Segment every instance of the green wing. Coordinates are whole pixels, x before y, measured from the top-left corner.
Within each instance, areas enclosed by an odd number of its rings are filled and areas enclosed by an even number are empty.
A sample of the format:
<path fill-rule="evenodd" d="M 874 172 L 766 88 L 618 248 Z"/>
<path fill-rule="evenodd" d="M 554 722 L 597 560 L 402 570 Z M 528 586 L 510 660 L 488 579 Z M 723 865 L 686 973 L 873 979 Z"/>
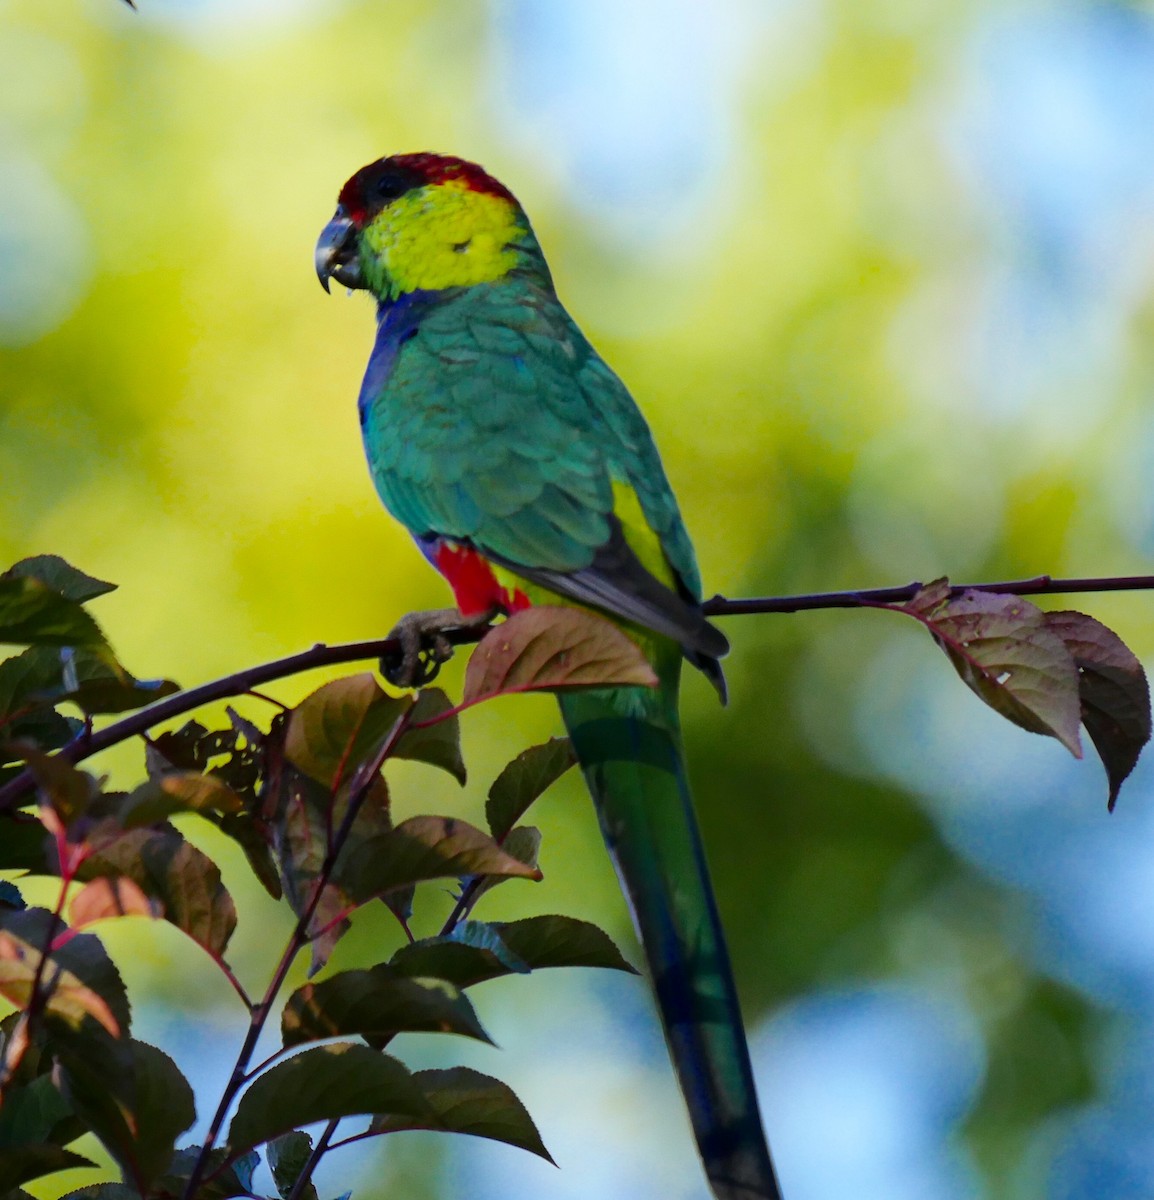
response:
<path fill-rule="evenodd" d="M 557 300 L 542 288 L 514 279 L 449 294 L 425 310 L 414 333 L 401 342 L 378 388 L 365 398 L 364 435 L 374 481 L 388 509 L 415 534 L 435 534 L 466 541 L 510 565 L 569 574 L 592 567 L 598 550 L 611 542 L 614 479 L 635 489 L 645 517 L 687 594 L 696 600 L 701 593 L 694 553 L 646 423 L 622 383 L 600 359 Z"/>

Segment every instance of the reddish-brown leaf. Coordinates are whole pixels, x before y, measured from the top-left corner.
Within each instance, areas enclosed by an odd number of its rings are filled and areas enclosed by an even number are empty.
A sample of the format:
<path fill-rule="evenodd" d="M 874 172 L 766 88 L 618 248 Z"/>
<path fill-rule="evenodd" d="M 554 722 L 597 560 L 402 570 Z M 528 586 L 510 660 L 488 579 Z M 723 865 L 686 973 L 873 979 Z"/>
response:
<path fill-rule="evenodd" d="M 639 647 L 620 628 L 596 614 L 578 608 L 544 605 L 521 610 L 486 634 L 473 652 L 466 673 L 463 704 L 471 704 L 500 694 L 578 686 L 656 686 L 659 680 Z"/>
<path fill-rule="evenodd" d="M 162 906 L 148 897 L 138 885 L 126 876 L 97 878 L 85 885 L 72 899 L 70 905 L 71 924 L 75 928 L 81 928 L 101 919 L 132 915 L 140 915 L 156 918 L 163 916 Z"/>
<path fill-rule="evenodd" d="M 1094 618 L 1073 610 L 1045 613 L 1046 626 L 1062 638 L 1078 669 L 1082 721 L 1106 769 L 1109 786 L 1108 807 L 1113 809 L 1121 786 L 1136 764 L 1142 749 L 1151 737 L 1151 709 L 1149 689 L 1145 673 L 1137 658 L 1114 632 Z"/>
<path fill-rule="evenodd" d="M 960 677 L 990 707 L 1024 729 L 1056 738 L 1078 758 L 1082 755 L 1079 732 L 1081 713 L 1078 669 L 1061 636 L 1046 625 L 1045 614 L 1022 597 L 970 590 L 950 599 L 945 580 L 938 580 L 923 589 L 901 609 L 925 624 L 952 662 Z"/>

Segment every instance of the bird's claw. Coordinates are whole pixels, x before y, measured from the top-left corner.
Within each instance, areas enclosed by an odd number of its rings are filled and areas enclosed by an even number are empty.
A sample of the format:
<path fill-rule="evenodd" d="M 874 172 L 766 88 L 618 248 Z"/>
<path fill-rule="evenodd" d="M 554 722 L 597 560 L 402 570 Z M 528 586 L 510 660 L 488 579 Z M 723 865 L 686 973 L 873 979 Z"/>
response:
<path fill-rule="evenodd" d="M 448 630 L 487 624 L 494 614 L 489 612 L 477 618 L 465 618 L 456 608 L 409 613 L 403 618 L 388 635 L 400 644 L 396 650 L 381 657 L 380 670 L 387 681 L 397 687 L 409 689 L 424 687 L 436 678 L 442 665 L 453 657 L 454 647 L 447 635 Z"/>

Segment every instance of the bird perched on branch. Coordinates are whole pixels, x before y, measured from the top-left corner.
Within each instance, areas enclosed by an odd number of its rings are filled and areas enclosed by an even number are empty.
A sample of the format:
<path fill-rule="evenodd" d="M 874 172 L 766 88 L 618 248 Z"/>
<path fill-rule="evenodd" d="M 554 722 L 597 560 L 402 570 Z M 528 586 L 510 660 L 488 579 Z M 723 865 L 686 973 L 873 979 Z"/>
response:
<path fill-rule="evenodd" d="M 637 925 L 669 1045 L 712 1191 L 719 1200 L 780 1200 L 762 1128 L 732 975 L 690 798 L 679 727 L 678 694 L 682 658 L 704 672 L 724 698 L 725 637 L 701 615 L 701 583 L 692 546 L 646 422 L 622 383 L 593 349 L 559 301 L 538 241 L 514 195 L 477 165 L 452 157 L 423 153 L 385 157 L 357 171 L 342 187 L 336 212 L 316 244 L 316 269 L 321 281 L 369 291 L 377 301 L 377 334 L 358 402 L 371 476 L 385 505 L 451 585 L 459 611 L 420 615 L 397 630 L 411 650 L 428 630 L 541 604 L 585 606 L 613 620 L 643 649 L 660 685 L 578 690 L 560 694 L 561 710 Z"/>

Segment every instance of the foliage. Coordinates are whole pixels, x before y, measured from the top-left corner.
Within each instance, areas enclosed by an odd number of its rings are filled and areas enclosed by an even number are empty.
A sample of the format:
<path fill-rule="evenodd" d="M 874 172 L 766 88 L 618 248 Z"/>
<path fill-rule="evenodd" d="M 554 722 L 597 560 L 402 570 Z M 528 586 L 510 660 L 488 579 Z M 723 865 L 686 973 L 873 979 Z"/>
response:
<path fill-rule="evenodd" d="M 366 672 L 330 681 L 262 728 L 230 711 L 229 726 L 213 730 L 194 720 L 145 740 L 145 781 L 125 793 L 75 766 L 91 749 L 91 718 L 168 696 L 157 713 L 187 712 L 201 701 L 168 681 L 140 682 L 121 665 L 85 604 L 112 589 L 51 555 L 20 562 L 0 577 L 0 640 L 26 648 L 0 663 L 0 763 L 9 781 L 0 793 L 0 868 L 13 874 L 52 876 L 61 882 L 54 910 L 27 907 L 11 882 L 0 893 L 0 993 L 16 1010 L 3 1021 L 0 1054 L 0 1186 L 4 1191 L 86 1161 L 67 1146 L 87 1130 L 96 1135 L 121 1170 L 121 1180 L 73 1193 L 107 1198 L 252 1196 L 253 1172 L 263 1149 L 282 1200 L 316 1197 L 311 1173 L 332 1147 L 412 1129 L 465 1133 L 506 1142 L 550 1159 L 531 1117 L 506 1084 L 465 1067 L 413 1072 L 385 1050 L 403 1032 L 436 1032 L 489 1040 L 467 990 L 492 978 L 563 965 L 633 970 L 604 932 L 585 921 L 558 915 L 498 923 L 469 919 L 486 890 L 508 878 L 538 880 L 539 829 L 519 823 L 533 803 L 575 760 L 566 739 L 531 747 L 506 766 L 488 792 L 487 833 L 451 816 L 418 816 L 394 824 L 385 766 L 401 757 L 444 771 L 465 785 L 458 726 L 461 709 L 502 694 L 570 686 L 649 685 L 653 678 L 635 646 L 595 615 L 542 607 L 517 615 L 486 635 L 473 655 L 459 707 L 437 688 L 393 696 Z M 1044 612 L 1017 596 L 955 590 L 939 579 L 902 604 L 871 604 L 910 616 L 926 626 L 968 686 L 996 711 L 1027 730 L 1052 736 L 1080 756 L 1079 720 L 1107 765 L 1111 808 L 1150 733 L 1150 702 L 1141 666 L 1114 633 L 1083 613 Z M 168 921 L 197 944 L 233 987 L 248 1018 L 232 1077 L 218 1100 L 204 1145 L 176 1147 L 197 1111 L 191 1086 L 164 1051 L 132 1038 L 131 1008 L 120 975 L 90 925 L 130 916 Z M 226 960 L 238 913 L 215 864 L 169 821 L 180 812 L 211 822 L 239 844 L 260 884 L 291 908 L 297 921 L 261 998 L 252 999 Z M 393 914 L 407 939 L 387 960 L 311 980 L 280 1001 L 289 968 L 307 947 L 313 975 L 324 970 L 354 911 L 379 898 Z M 417 940 L 408 930 L 418 883 L 457 879 L 456 905 L 438 935 Z M 282 1048 L 254 1067 L 257 1038 L 279 1004 Z M 148 714 L 105 729 L 104 745 L 147 728 Z M 338 1120 L 365 1117 L 364 1129 L 335 1142 Z M 315 1145 L 301 1127 L 328 1122 Z M 64 703 L 81 710 L 83 721 L 59 712 Z"/>

